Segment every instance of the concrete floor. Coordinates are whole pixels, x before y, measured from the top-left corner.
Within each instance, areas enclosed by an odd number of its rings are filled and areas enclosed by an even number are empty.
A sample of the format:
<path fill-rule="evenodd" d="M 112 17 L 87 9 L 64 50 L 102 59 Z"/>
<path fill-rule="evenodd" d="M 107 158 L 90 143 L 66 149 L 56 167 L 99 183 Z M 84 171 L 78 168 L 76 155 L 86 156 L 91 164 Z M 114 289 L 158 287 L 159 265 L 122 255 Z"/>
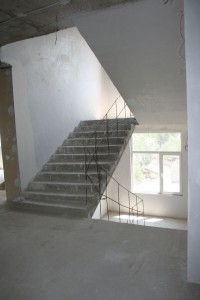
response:
<path fill-rule="evenodd" d="M 96 220 L 72 220 L 51 216 L 40 215 L 11 210 L 3 204 L 0 208 L 0 300 L 69 300 L 74 299 L 79 300 L 113 300 L 200 300 L 200 286 L 186 283 L 186 253 L 187 231 L 173 230 L 139 226 L 133 226 L 111 222 L 104 222 Z"/>

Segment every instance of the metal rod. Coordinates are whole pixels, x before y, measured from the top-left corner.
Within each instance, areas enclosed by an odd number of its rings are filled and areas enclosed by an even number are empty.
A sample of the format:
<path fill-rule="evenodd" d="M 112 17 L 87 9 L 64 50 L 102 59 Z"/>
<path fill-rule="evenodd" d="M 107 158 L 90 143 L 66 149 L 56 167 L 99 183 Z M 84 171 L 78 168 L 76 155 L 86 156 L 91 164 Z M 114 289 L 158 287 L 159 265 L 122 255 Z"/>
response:
<path fill-rule="evenodd" d="M 136 200 L 137 214 L 137 226 L 138 224 L 138 216 L 139 218 L 138 213 L 138 200 L 136 195 Z"/>
<path fill-rule="evenodd" d="M 119 222 L 121 222 L 121 217 L 120 204 L 120 198 L 119 191 L 120 193 L 119 188 L 119 183 L 118 185 L 118 200 L 119 214 Z"/>
<path fill-rule="evenodd" d="M 107 141 L 108 151 L 110 151 L 109 142 L 109 132 L 108 119 L 107 114 L 106 116 L 106 123 L 107 127 L 106 125 L 107 131 Z"/>
<path fill-rule="evenodd" d="M 131 223 L 130 216 L 130 192 L 128 190 L 128 194 L 129 208 L 129 223 Z"/>

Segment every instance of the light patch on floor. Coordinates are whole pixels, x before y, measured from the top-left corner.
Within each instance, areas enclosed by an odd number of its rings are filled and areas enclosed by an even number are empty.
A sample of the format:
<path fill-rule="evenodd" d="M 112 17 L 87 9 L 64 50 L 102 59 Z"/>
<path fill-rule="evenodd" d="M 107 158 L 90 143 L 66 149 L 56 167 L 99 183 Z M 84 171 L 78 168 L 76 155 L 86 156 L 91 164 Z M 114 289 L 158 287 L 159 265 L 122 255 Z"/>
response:
<path fill-rule="evenodd" d="M 109 212 L 109 217 L 108 214 L 104 215 L 102 219 L 111 221 L 116 222 L 127 223 L 132 224 L 143 225 L 147 226 L 156 227 L 172 229 L 187 230 L 187 219 L 170 218 L 154 216 L 145 216 L 145 221 L 143 217 L 131 216 L 127 214 L 123 213 L 120 214 L 120 218 L 118 212 Z"/>

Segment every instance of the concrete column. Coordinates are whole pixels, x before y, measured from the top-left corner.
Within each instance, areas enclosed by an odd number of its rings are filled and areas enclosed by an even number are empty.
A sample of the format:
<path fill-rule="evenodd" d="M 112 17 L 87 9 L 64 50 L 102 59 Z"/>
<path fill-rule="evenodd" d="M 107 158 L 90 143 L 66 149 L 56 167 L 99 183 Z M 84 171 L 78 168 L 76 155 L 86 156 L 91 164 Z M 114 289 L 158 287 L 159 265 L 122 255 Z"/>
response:
<path fill-rule="evenodd" d="M 200 283 L 200 0 L 185 0 L 185 36 L 186 58 L 187 93 L 188 124 L 188 157 L 189 185 L 188 218 L 188 281 L 193 282 Z"/>
<path fill-rule="evenodd" d="M 19 170 L 18 162 L 17 147 L 16 132 L 15 123 L 14 104 L 13 100 L 12 77 L 12 72 L 11 67 L 4 64 L 0 64 L 0 127 L 1 135 L 2 151 L 4 170 L 5 177 L 6 191 L 7 200 L 14 198 L 21 195 L 21 190 Z"/>

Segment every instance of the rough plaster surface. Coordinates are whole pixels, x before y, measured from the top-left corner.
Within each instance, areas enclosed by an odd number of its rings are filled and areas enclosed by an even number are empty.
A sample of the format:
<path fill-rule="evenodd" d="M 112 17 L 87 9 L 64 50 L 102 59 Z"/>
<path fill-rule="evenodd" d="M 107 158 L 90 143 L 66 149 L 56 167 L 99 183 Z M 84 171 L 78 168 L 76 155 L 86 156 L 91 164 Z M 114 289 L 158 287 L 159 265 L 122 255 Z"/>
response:
<path fill-rule="evenodd" d="M 188 156 L 189 176 L 189 207 L 188 234 L 188 280 L 195 282 L 200 283 L 200 237 L 199 233 L 200 223 L 200 203 L 199 199 L 200 191 L 200 154 L 199 150 L 200 148 L 199 121 L 200 103 L 199 101 L 200 87 L 199 83 L 200 69 L 199 53 L 200 49 L 200 38 L 199 34 L 200 26 L 200 21 L 199 17 L 200 13 L 200 4 L 198 0 L 193 0 L 191 1 L 185 0 L 185 21 L 186 43 L 186 57 L 187 91 L 188 121 L 188 142 L 189 148 Z"/>
<path fill-rule="evenodd" d="M 101 118 L 104 114 L 109 102 L 115 100 L 115 95 L 119 94 L 94 55 L 76 28 L 71 28 L 57 33 L 57 41 L 55 34 L 19 42 L 2 47 L 1 58 L 12 65 L 15 110 L 18 144 L 19 161 L 22 189 L 26 187 L 28 183 L 35 175 L 63 141 L 79 122 L 81 120 Z M 9 110 L 11 114 L 13 110 Z M 108 95 L 110 100 L 107 100 Z"/>
<path fill-rule="evenodd" d="M 124 299 L 129 300 L 200 300 L 200 286 L 187 284 L 186 279 L 186 231 L 162 229 L 90 220 L 70 220 L 48 216 L 28 214 L 6 210 L 0 208 L 0 238 L 1 242 L 0 253 L 0 288 L 1 292 L 0 299 L 31 300 L 71 299 L 82 300 L 94 299 L 99 300 L 105 299 L 118 300 Z"/>
<path fill-rule="evenodd" d="M 42 2 L 38 0 L 30 1 L 22 0 L 18 1 L 8 0 L 1 0 L 0 21 L 0 46 L 17 41 L 43 35 L 63 29 L 74 26 L 73 19 L 75 17 L 92 11 L 106 9 L 110 7 L 127 3 L 131 1 L 137 2 L 141 0 L 68 0 L 43 0 Z"/>

